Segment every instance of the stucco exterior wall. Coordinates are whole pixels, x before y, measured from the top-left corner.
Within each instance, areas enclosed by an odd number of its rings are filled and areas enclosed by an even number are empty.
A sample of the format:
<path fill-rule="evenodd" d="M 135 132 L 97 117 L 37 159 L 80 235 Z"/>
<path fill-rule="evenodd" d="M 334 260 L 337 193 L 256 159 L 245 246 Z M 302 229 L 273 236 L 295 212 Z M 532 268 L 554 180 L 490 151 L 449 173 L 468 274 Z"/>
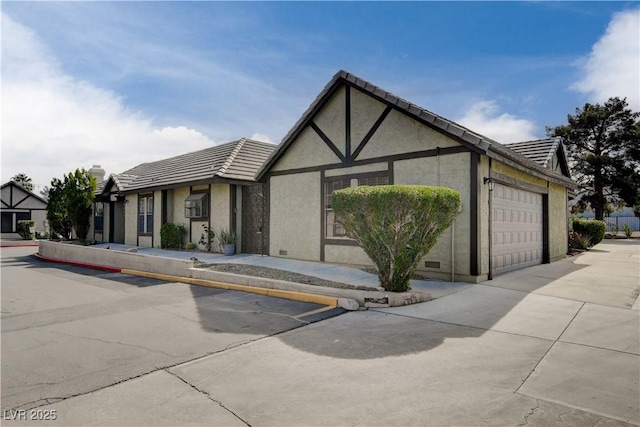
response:
<path fill-rule="evenodd" d="M 230 185 L 226 184 L 215 184 L 211 186 L 211 195 L 210 199 L 211 203 L 210 216 L 211 227 L 217 232 L 222 228 L 229 230 L 230 226 Z"/>
<path fill-rule="evenodd" d="M 478 170 L 478 179 L 481 184 L 480 187 L 480 192 L 478 196 L 480 203 L 478 223 L 480 231 L 480 246 L 481 250 L 480 263 L 480 274 L 487 275 L 489 274 L 489 249 L 490 244 L 489 231 L 489 195 L 488 186 L 483 183 L 483 177 L 489 177 L 489 158 L 486 156 L 480 156 L 480 162 Z"/>
<path fill-rule="evenodd" d="M 339 163 L 340 161 L 333 151 L 329 148 L 313 129 L 307 127 L 300 135 L 273 167 L 271 170 L 278 171 L 308 167 Z M 322 129 L 325 133 L 329 131 L 328 129 Z"/>
<path fill-rule="evenodd" d="M 361 247 L 353 246 L 325 245 L 325 262 L 341 264 L 347 264 L 367 266 L 374 266 L 374 264 Z"/>
<path fill-rule="evenodd" d="M 346 89 L 343 87 L 337 91 L 318 114 L 314 117 L 314 121 L 318 126 L 329 138 L 344 156 L 346 152 L 345 117 L 345 95 Z"/>
<path fill-rule="evenodd" d="M 127 194 L 125 200 L 126 200 L 125 207 L 125 244 L 130 245 L 137 245 L 138 242 L 137 237 L 137 218 L 138 196 L 137 194 Z"/>
<path fill-rule="evenodd" d="M 310 172 L 294 175 L 272 176 L 270 180 L 270 219 L 269 254 L 273 256 L 283 256 L 297 259 L 314 260 L 320 260 L 321 203 L 320 172 Z M 286 255 L 281 255 L 281 251 L 286 251 Z"/>
<path fill-rule="evenodd" d="M 153 216 L 154 214 L 153 223 L 153 243 L 154 247 L 159 248 L 161 247 L 160 229 L 162 225 L 161 219 L 162 219 L 162 191 L 155 191 L 153 194 Z"/>
<path fill-rule="evenodd" d="M 470 270 L 470 153 L 459 153 L 436 157 L 420 158 L 398 161 L 394 162 L 394 184 L 442 186 L 453 189 L 461 193 L 462 209 L 455 220 L 454 229 L 454 271 L 457 276 L 469 276 Z M 445 231 L 436 244 L 427 255 L 419 264 L 418 269 L 426 274 L 430 272 L 451 274 L 451 246 L 452 242 L 451 227 Z M 425 268 L 425 261 L 440 262 L 440 268 Z"/>
<path fill-rule="evenodd" d="M 549 242 L 550 260 L 552 262 L 565 257 L 568 251 L 568 227 L 567 218 L 568 214 L 567 199 L 567 188 L 553 183 L 550 183 L 549 188 Z"/>
<path fill-rule="evenodd" d="M 386 108 L 384 104 L 368 95 L 365 94 L 353 88 L 350 95 L 351 99 L 351 112 L 352 118 L 357 118 L 357 120 L 352 119 L 351 136 L 351 143 L 354 150 L 360 143 Z"/>
<path fill-rule="evenodd" d="M 190 187 L 181 187 L 168 191 L 173 194 L 168 199 L 167 203 L 171 202 L 167 209 L 168 213 L 167 217 L 167 221 L 178 225 L 185 225 L 189 231 L 186 237 L 186 243 L 190 242 L 197 243 L 199 236 L 194 241 L 192 226 L 190 220 L 184 216 L 185 214 L 185 200 L 190 194 Z M 160 224 L 161 213 L 160 210 L 156 218 Z M 170 211 L 172 214 L 168 215 Z"/>
<path fill-rule="evenodd" d="M 408 153 L 432 149 L 449 147 L 460 146 L 457 142 L 438 132 L 418 122 L 393 109 L 380 126 L 359 155 L 358 160 L 375 158 L 376 157 Z"/>

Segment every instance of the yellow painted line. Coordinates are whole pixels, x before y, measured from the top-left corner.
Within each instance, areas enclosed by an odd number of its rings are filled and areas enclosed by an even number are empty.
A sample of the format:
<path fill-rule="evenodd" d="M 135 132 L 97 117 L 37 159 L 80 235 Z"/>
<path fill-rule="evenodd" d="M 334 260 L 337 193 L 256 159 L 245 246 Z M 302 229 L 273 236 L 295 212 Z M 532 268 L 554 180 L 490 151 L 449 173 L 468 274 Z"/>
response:
<path fill-rule="evenodd" d="M 263 288 L 245 285 L 233 284 L 209 280 L 184 277 L 126 269 L 122 269 L 120 273 L 169 281 L 185 283 L 192 285 L 211 287 L 220 289 L 240 291 L 274 297 L 304 302 L 314 303 L 324 305 L 334 309 L 338 304 L 338 299 L 334 297 L 291 291 Z"/>
<path fill-rule="evenodd" d="M 335 306 L 326 306 L 320 308 L 303 313 L 293 316 L 291 316 L 297 319 L 305 317 L 311 315 L 324 312 L 335 308 Z"/>

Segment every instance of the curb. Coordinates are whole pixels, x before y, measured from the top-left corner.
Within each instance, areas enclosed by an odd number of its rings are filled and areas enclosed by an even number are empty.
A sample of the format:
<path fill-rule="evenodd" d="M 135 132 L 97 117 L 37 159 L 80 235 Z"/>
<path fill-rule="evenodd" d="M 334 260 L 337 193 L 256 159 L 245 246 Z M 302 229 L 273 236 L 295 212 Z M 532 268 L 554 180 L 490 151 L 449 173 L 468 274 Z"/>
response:
<path fill-rule="evenodd" d="M 94 269 L 104 271 L 119 273 L 121 272 L 121 268 L 116 268 L 103 266 L 92 264 L 61 260 L 56 259 L 43 256 L 37 253 L 32 256 L 43 261 L 48 262 L 63 264 L 86 268 Z"/>
<path fill-rule="evenodd" d="M 331 297 L 320 295 L 283 290 L 263 288 L 252 286 L 226 283 L 209 280 L 183 277 L 128 269 L 123 269 L 92 264 L 60 260 L 43 256 L 39 254 L 32 255 L 41 261 L 63 264 L 104 271 L 138 276 L 188 284 L 192 285 L 209 287 L 221 289 L 239 291 L 303 302 L 313 303 L 334 308 L 339 306 L 346 309 L 350 309 L 351 305 L 339 298 Z"/>

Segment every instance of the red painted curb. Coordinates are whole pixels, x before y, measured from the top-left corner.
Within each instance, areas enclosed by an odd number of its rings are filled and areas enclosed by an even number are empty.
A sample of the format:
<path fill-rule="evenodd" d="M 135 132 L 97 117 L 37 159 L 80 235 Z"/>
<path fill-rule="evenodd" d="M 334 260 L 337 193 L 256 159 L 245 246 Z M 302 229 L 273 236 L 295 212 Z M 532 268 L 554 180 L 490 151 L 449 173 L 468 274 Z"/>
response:
<path fill-rule="evenodd" d="M 11 248 L 28 247 L 37 247 L 40 245 L 36 244 L 25 244 L 21 245 L 0 245 L 0 248 Z"/>
<path fill-rule="evenodd" d="M 33 255 L 33 256 L 41 260 L 48 262 L 64 264 L 80 267 L 93 269 L 110 272 L 120 273 L 121 269 L 119 268 L 109 267 L 91 264 L 69 261 L 60 260 L 47 257 L 41 255 L 37 253 Z"/>

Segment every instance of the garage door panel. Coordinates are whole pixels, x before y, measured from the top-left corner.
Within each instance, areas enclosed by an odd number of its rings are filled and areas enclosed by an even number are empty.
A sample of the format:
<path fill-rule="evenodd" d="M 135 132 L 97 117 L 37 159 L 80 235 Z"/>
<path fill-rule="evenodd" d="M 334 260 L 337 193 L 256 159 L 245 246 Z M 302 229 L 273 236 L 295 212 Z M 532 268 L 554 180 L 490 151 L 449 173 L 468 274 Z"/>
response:
<path fill-rule="evenodd" d="M 543 206 L 542 195 L 502 185 L 496 183 L 492 198 L 492 269 L 494 274 L 500 273 L 523 267 L 542 263 L 543 257 Z"/>

